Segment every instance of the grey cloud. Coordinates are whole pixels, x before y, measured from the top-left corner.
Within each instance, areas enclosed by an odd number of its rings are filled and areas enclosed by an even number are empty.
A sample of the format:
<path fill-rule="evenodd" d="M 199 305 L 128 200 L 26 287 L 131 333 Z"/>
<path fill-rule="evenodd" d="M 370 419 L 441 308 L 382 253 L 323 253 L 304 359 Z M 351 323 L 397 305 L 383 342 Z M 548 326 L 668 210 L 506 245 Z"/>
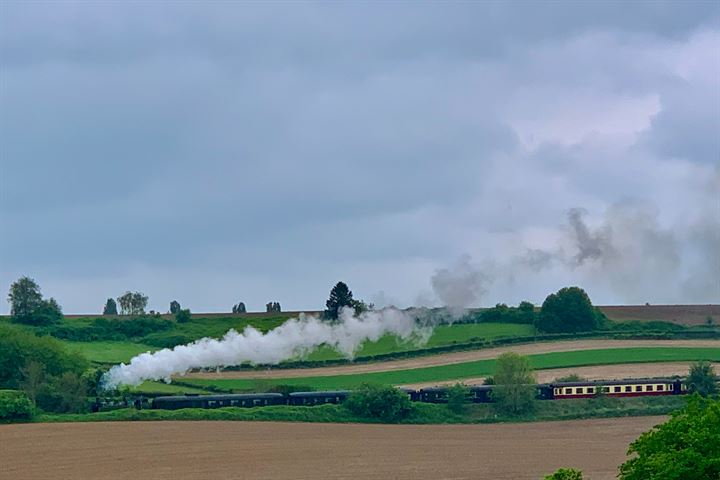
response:
<path fill-rule="evenodd" d="M 200 9 L 181 3 L 170 5 L 4 2 L 0 19 L 0 162 L 0 279 L 4 285 L 23 272 L 49 279 L 48 291 L 62 291 L 71 312 L 97 304 L 82 291 L 100 277 L 104 288 L 122 290 L 138 276 L 154 279 L 142 287 L 162 297 L 178 292 L 211 309 L 225 292 L 237 301 L 233 280 L 255 296 L 277 296 L 299 305 L 321 301 L 337 275 L 362 288 L 366 298 L 381 289 L 396 303 L 413 303 L 435 270 L 468 250 L 477 259 L 503 247 L 503 240 L 527 229 L 554 230 L 563 213 L 577 204 L 597 213 L 631 193 L 658 205 L 661 230 L 682 210 L 698 207 L 689 178 L 704 175 L 717 149 L 712 94 L 704 69 L 682 78 L 682 61 L 717 41 L 718 7 L 711 2 L 628 3 L 619 8 L 599 3 L 552 8 L 538 3 L 427 4 L 410 9 L 398 4 L 375 8 L 310 2 L 299 5 L 241 6 L 219 3 Z M 614 103 L 622 105 L 638 98 L 659 98 L 660 109 L 634 144 L 628 146 L 603 132 L 592 133 L 594 108 Z M 550 108 L 559 103 L 584 111 L 574 126 L 591 132 L 580 139 L 568 134 L 530 146 L 524 142 L 535 133 L 521 121 L 564 114 Z M 556 251 L 533 243 L 525 266 L 546 276 L 558 268 L 564 273 L 532 286 L 516 275 L 516 289 L 536 292 L 579 276 L 577 269 L 549 263 Z M 597 263 L 603 233 L 588 226 L 583 265 Z M 681 258 L 705 255 L 705 233 L 678 246 Z M 488 294 L 470 301 L 495 303 L 500 283 L 486 286 Z M 208 287 L 200 293 L 180 284 L 194 282 L 196 272 Z M 621 297 L 607 289 L 598 294 L 608 302 Z M 628 137 L 641 127 L 627 123 Z"/>

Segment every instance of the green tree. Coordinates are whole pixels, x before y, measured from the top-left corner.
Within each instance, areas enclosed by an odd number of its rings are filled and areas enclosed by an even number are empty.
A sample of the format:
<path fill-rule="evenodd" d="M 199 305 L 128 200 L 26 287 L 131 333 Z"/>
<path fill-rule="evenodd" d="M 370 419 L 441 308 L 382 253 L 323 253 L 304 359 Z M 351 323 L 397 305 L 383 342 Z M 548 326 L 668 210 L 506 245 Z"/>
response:
<path fill-rule="evenodd" d="M 492 378 L 495 386 L 492 394 L 498 409 L 504 413 L 516 415 L 531 411 L 534 406 L 537 380 L 528 358 L 513 352 L 507 352 L 498 357 L 494 374 Z"/>
<path fill-rule="evenodd" d="M 32 402 L 27 397 L 24 393 L 13 390 L 0 390 L 0 420 L 28 419 L 32 417 L 34 410 Z"/>
<path fill-rule="evenodd" d="M 88 406 L 87 395 L 87 387 L 85 382 L 80 376 L 73 372 L 65 372 L 57 378 L 54 383 L 55 390 L 59 401 L 58 410 L 62 412 L 78 413 L 86 411 Z"/>
<path fill-rule="evenodd" d="M 232 309 L 232 313 L 237 314 L 247 313 L 246 312 L 246 307 L 244 303 L 242 302 L 237 303 L 239 304 L 234 305 Z"/>
<path fill-rule="evenodd" d="M 689 391 L 693 393 L 697 393 L 704 397 L 718 392 L 718 385 L 717 387 L 718 378 L 715 373 L 712 365 L 708 362 L 701 361 L 691 365 L 686 382 Z"/>
<path fill-rule="evenodd" d="M 326 309 L 324 315 L 326 319 L 337 320 L 340 312 L 343 307 L 348 307 L 355 308 L 355 303 L 352 292 L 344 282 L 340 281 L 331 289 L 329 298 L 326 302 Z"/>
<path fill-rule="evenodd" d="M 122 315 L 143 315 L 148 302 L 148 297 L 140 292 L 134 292 L 126 291 L 122 296 L 118 297 L 117 302 L 120 306 Z"/>
<path fill-rule="evenodd" d="M 599 325 L 600 319 L 585 291 L 578 287 L 567 287 L 560 289 L 557 293 L 551 294 L 544 301 L 535 323 L 537 330 L 549 333 L 576 332 L 595 330 Z"/>
<path fill-rule="evenodd" d="M 126 291 L 124 294 L 117 298 L 117 303 L 120 307 L 120 313 L 123 315 L 130 315 L 132 308 L 132 292 Z"/>
<path fill-rule="evenodd" d="M 170 304 L 169 310 L 171 314 L 176 314 L 181 310 L 181 306 L 179 302 L 175 300 L 173 300 Z"/>
<path fill-rule="evenodd" d="M 27 395 L 30 400 L 35 403 L 38 395 L 42 390 L 46 380 L 45 368 L 42 364 L 35 360 L 30 360 L 22 370 L 23 379 L 21 384 L 21 388 Z"/>
<path fill-rule="evenodd" d="M 8 298 L 11 308 L 10 312 L 13 320 L 19 323 L 31 323 L 33 314 L 42 305 L 42 297 L 39 286 L 35 280 L 26 276 L 24 276 L 11 284 Z"/>
<path fill-rule="evenodd" d="M 673 413 L 670 420 L 644 433 L 629 446 L 628 455 L 636 455 L 621 465 L 619 478 L 623 480 L 643 480 L 652 479 L 675 480 L 707 480 L 720 478 L 720 401 L 706 399 L 696 396 L 689 400 L 688 404 L 683 410 Z"/>
<path fill-rule="evenodd" d="M 103 315 L 118 315 L 117 304 L 114 299 L 110 298 L 108 298 L 105 305 L 103 309 Z"/>
<path fill-rule="evenodd" d="M 147 305 L 149 297 L 139 292 L 133 292 L 131 299 L 131 314 L 136 315 L 141 315 L 145 313 L 145 309 Z"/>
<path fill-rule="evenodd" d="M 46 300 L 42 300 L 31 316 L 28 323 L 35 325 L 49 325 L 60 322 L 63 317 L 61 308 L 57 301 L 53 298 Z"/>
<path fill-rule="evenodd" d="M 363 384 L 358 389 L 353 392 L 343 404 L 347 408 L 353 413 L 362 417 L 381 420 L 385 422 L 395 422 L 407 417 L 411 410 L 411 405 L 407 394 L 391 386 L 367 384 Z"/>
<path fill-rule="evenodd" d="M 448 403 L 447 403 L 449 410 L 459 415 L 465 411 L 467 403 L 470 403 L 470 391 L 469 387 L 461 383 L 457 383 L 448 389 Z"/>
<path fill-rule="evenodd" d="M 561 468 L 552 474 L 545 476 L 543 480 L 583 480 L 583 476 L 581 471 L 571 468 Z"/>
<path fill-rule="evenodd" d="M 517 315 L 519 323 L 528 324 L 533 324 L 535 320 L 535 306 L 531 303 L 527 301 L 521 301 L 517 308 Z"/>
<path fill-rule="evenodd" d="M 180 309 L 175 315 L 176 321 L 179 323 L 186 323 L 190 321 L 192 317 L 190 309 Z"/>
<path fill-rule="evenodd" d="M 61 342 L 49 336 L 39 337 L 31 333 L 9 325 L 0 325 L 0 388 L 18 389 L 26 378 L 23 372 L 32 362 L 36 362 L 43 366 L 45 373 L 49 376 L 55 376 L 67 371 L 72 371 L 80 373 L 87 367 L 87 360 L 76 353 L 69 353 Z"/>

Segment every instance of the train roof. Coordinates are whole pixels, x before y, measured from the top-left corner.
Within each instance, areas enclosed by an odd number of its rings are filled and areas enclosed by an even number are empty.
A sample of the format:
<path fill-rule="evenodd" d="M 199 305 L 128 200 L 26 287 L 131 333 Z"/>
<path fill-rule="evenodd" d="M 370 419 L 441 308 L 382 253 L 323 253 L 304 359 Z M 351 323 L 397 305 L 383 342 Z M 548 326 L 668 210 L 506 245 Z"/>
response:
<path fill-rule="evenodd" d="M 673 383 L 676 381 L 680 380 L 680 377 L 674 377 L 672 378 L 653 378 L 635 379 L 613 380 L 575 381 L 577 382 L 555 382 L 550 384 L 550 386 L 555 387 L 593 386 L 606 386 L 636 384 L 646 384 L 669 383 Z"/>
<path fill-rule="evenodd" d="M 347 390 L 339 390 L 337 391 L 323 391 L 301 392 L 293 392 L 289 393 L 289 396 L 294 397 L 302 397 L 325 396 L 336 396 L 349 395 L 351 392 Z"/>
<path fill-rule="evenodd" d="M 250 394 L 230 394 L 208 395 L 192 395 L 166 396 L 156 397 L 154 401 L 166 401 L 170 402 L 183 401 L 190 399 L 199 399 L 211 401 L 220 400 L 236 400 L 259 399 L 270 399 L 282 397 L 284 396 L 279 393 L 254 393 Z"/>

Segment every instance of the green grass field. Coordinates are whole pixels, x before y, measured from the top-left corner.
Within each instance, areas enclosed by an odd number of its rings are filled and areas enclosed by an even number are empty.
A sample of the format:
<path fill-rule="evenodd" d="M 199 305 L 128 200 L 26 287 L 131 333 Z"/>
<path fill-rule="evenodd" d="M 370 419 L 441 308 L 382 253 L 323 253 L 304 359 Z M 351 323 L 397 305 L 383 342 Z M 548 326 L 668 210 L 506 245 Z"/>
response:
<path fill-rule="evenodd" d="M 484 323 L 480 324 L 466 324 L 437 326 L 427 344 L 419 345 L 411 342 L 401 343 L 396 337 L 388 335 L 375 342 L 367 342 L 361 349 L 357 356 L 359 358 L 366 356 L 421 349 L 476 341 L 491 340 L 503 337 L 530 336 L 535 332 L 532 325 L 493 323 Z M 149 351 L 157 350 L 157 348 L 141 343 L 116 341 L 75 342 L 63 340 L 70 350 L 78 352 L 93 362 L 112 364 L 127 362 L 135 355 Z M 204 324 L 199 321 L 176 325 L 171 333 L 161 332 L 152 335 L 174 335 L 178 332 L 193 338 L 208 336 L 221 337 L 231 328 L 242 330 L 247 323 L 242 321 L 223 319 L 213 319 Z M 337 352 L 327 347 L 322 347 L 308 356 L 307 360 L 326 360 L 343 358 Z M 283 322 L 278 318 L 262 319 L 262 325 L 258 327 L 266 330 Z M 71 322 L 87 321 L 72 318 Z"/>
<path fill-rule="evenodd" d="M 442 325 L 435 328 L 432 335 L 426 344 L 420 345 L 410 342 L 401 343 L 397 337 L 388 335 L 375 342 L 366 342 L 357 354 L 357 358 L 397 352 L 401 352 L 476 341 L 491 340 L 503 337 L 532 336 L 535 331 L 533 326 L 520 324 L 498 323 L 481 323 L 475 324 Z M 339 353 L 327 347 L 322 347 L 309 355 L 306 360 L 326 360 L 343 358 Z"/>
<path fill-rule="evenodd" d="M 263 386 L 272 385 L 299 385 L 310 386 L 318 390 L 351 389 L 365 382 L 397 385 L 427 382 L 454 380 L 491 375 L 495 367 L 495 360 L 479 360 L 470 362 L 414 369 L 350 375 L 277 379 L 259 381 L 244 379 L 184 379 L 183 383 L 201 388 L 211 386 L 229 390 L 246 391 L 255 390 L 260 382 Z M 533 367 L 537 369 L 564 368 L 596 365 L 677 361 L 720 361 L 720 348 L 666 347 L 644 347 L 621 349 L 602 349 L 529 355 Z"/>
<path fill-rule="evenodd" d="M 205 390 L 184 385 L 168 384 L 160 382 L 147 381 L 136 387 L 130 388 L 131 392 L 148 394 L 147 393 L 159 394 L 158 393 L 173 395 L 178 394 L 191 394 L 195 393 L 200 394 L 207 394 L 212 393 Z"/>
<path fill-rule="evenodd" d="M 141 353 L 154 350 L 153 347 L 139 343 L 106 341 L 90 342 L 83 342 L 61 341 L 67 346 L 68 350 L 79 353 L 93 362 L 104 363 L 119 363 L 123 362 L 127 363 L 131 358 Z"/>

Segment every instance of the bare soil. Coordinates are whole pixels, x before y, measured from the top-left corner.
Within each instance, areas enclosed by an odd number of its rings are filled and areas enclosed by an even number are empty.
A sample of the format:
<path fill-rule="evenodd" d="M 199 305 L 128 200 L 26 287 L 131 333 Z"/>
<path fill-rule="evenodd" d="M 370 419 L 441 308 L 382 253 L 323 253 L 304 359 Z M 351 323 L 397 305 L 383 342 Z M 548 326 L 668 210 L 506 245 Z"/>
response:
<path fill-rule="evenodd" d="M 707 318 L 711 317 L 716 325 L 720 323 L 720 305 L 712 305 L 650 305 L 602 306 L 598 307 L 607 317 L 613 320 L 628 320 L 651 321 L 655 320 L 676 323 L 686 325 L 701 325 L 706 324 Z"/>
<path fill-rule="evenodd" d="M 339 375 L 401 370 L 459 363 L 477 360 L 496 358 L 500 354 L 510 351 L 525 355 L 544 353 L 599 349 L 664 346 L 669 347 L 720 347 L 720 340 L 610 340 L 598 339 L 549 342 L 515 345 L 504 347 L 458 352 L 373 363 L 353 364 L 328 367 L 297 369 L 278 369 L 234 371 L 193 372 L 186 374 L 184 378 L 225 379 L 265 379 Z"/>
<path fill-rule="evenodd" d="M 576 374 L 587 380 L 618 380 L 630 378 L 643 378 L 681 376 L 687 375 L 691 362 L 661 362 L 657 363 L 643 363 L 564 368 L 542 370 L 536 371 L 539 383 L 548 383 L 572 374 Z M 434 386 L 451 385 L 457 383 L 457 379 L 451 381 L 431 382 L 402 385 L 403 387 L 416 388 L 422 388 Z M 482 385 L 486 377 L 477 377 L 462 380 L 465 385 Z M 720 363 L 713 364 L 716 371 L 720 370 Z"/>
<path fill-rule="evenodd" d="M 329 479 L 454 479 L 536 480 L 560 467 L 571 466 L 582 469 L 588 478 L 602 480 L 615 478 L 618 465 L 625 461 L 627 446 L 643 432 L 664 421 L 665 417 L 638 417 L 633 418 L 527 423 L 523 424 L 403 426 L 380 425 L 229 422 L 130 422 L 0 425 L 0 478 L 30 480 L 66 478 L 103 480 L 208 479 L 280 480 Z"/>

